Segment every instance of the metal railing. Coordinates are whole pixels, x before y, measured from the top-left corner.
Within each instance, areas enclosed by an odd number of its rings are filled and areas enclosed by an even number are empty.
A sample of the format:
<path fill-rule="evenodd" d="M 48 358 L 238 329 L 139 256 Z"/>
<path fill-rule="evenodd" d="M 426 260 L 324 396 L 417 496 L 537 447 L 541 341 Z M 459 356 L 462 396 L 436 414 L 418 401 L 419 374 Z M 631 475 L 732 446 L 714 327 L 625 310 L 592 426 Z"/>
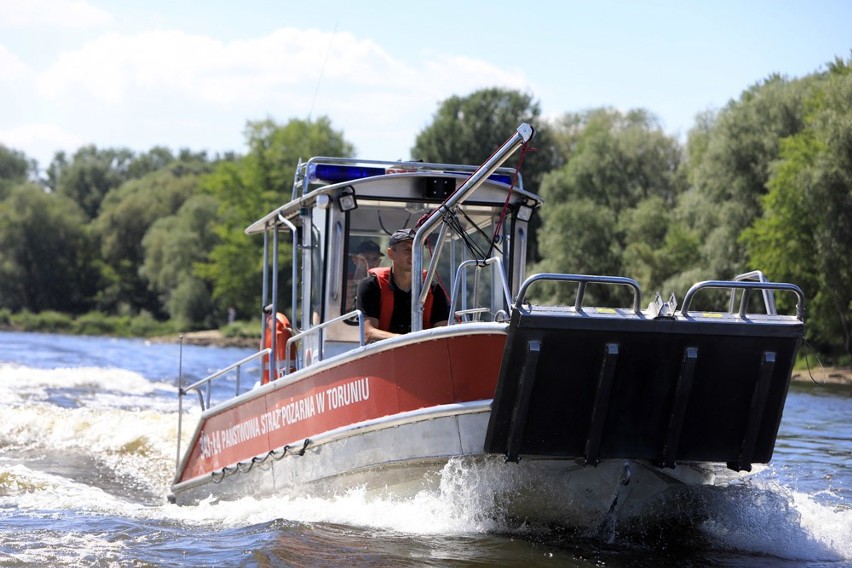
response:
<path fill-rule="evenodd" d="M 474 304 L 478 304 L 478 299 L 481 270 L 487 266 L 491 266 L 492 274 L 492 285 L 496 284 L 494 280 L 499 280 L 507 307 L 511 307 L 511 295 L 504 271 L 502 262 L 499 257 L 491 257 L 483 261 L 472 259 L 461 262 L 457 269 L 451 296 L 451 303 L 449 315 L 449 324 L 452 325 L 455 321 L 455 315 L 470 316 L 477 318 L 483 313 L 490 312 L 490 308 L 483 307 L 467 308 L 462 301 L 462 310 L 456 310 L 456 306 L 462 293 L 462 286 L 465 281 L 463 277 L 464 270 L 471 265 L 475 267 L 473 288 L 474 292 Z"/>
<path fill-rule="evenodd" d="M 798 286 L 787 283 L 743 281 L 727 281 L 709 280 L 694 284 L 688 291 L 680 309 L 681 315 L 687 315 L 694 296 L 699 290 L 711 288 L 732 289 L 732 294 L 735 289 L 743 289 L 743 297 L 737 314 L 740 319 L 745 319 L 747 315 L 747 309 L 749 294 L 752 290 L 782 290 L 794 292 L 797 297 L 796 318 L 804 322 L 804 294 Z"/>
<path fill-rule="evenodd" d="M 574 282 L 578 283 L 578 289 L 576 294 L 574 308 L 576 312 L 581 312 L 583 308 L 583 301 L 587 284 L 621 285 L 630 287 L 633 291 L 633 304 L 632 309 L 637 316 L 641 316 L 641 289 L 635 280 L 625 277 L 548 273 L 542 273 L 531 276 L 522 283 L 514 307 L 519 310 L 524 301 L 527 290 L 533 283 L 547 280 L 551 281 Z"/>
<path fill-rule="evenodd" d="M 298 341 L 302 341 L 311 335 L 318 334 L 318 358 L 312 359 L 311 364 L 315 362 L 322 361 L 324 357 L 323 340 L 322 334 L 326 328 L 334 324 L 357 317 L 359 328 L 359 346 L 365 346 L 364 316 L 362 311 L 357 309 L 322 323 L 296 334 L 289 338 L 286 344 L 286 352 L 283 376 L 285 376 L 290 373 L 292 368 L 290 358 L 291 346 Z M 275 376 L 279 376 L 277 372 Z"/>
<path fill-rule="evenodd" d="M 412 274 L 417 275 L 412 281 L 411 293 L 412 297 L 411 310 L 411 331 L 420 331 L 423 327 L 422 315 L 426 298 L 440 258 L 439 254 L 432 254 L 426 278 L 421 281 L 420 274 L 422 275 L 425 243 L 432 232 L 441 224 L 446 227 L 443 221 L 445 215 L 453 215 L 455 210 L 518 149 L 532 139 L 535 130 L 529 125 L 523 122 L 518 128 L 489 159 L 476 169 L 464 183 L 425 218 L 417 229 L 412 243 Z M 439 235 L 439 240 L 435 248 L 442 246 L 447 233 L 443 230 Z"/>
<path fill-rule="evenodd" d="M 241 377 L 241 368 L 245 365 L 261 357 L 271 353 L 271 348 L 266 348 L 224 368 L 184 388 L 179 387 L 179 395 L 181 398 L 193 391 L 197 392 L 202 411 L 211 407 L 212 389 L 212 382 L 218 378 L 230 373 L 232 371 L 236 371 L 235 390 L 234 396 L 240 395 Z M 202 387 L 206 387 L 206 393 L 202 393 Z"/>
<path fill-rule="evenodd" d="M 777 310 L 773 290 L 764 288 L 762 294 L 765 308 L 768 315 L 777 315 Z M 734 279 L 734 281 L 755 281 L 765 283 L 769 281 L 761 270 L 756 270 L 750 272 L 738 275 Z M 731 288 L 729 311 L 733 314 L 736 304 L 736 289 Z M 741 303 L 747 301 L 748 297 L 748 293 L 744 292 L 741 299 Z M 739 311 L 743 311 L 742 305 Z"/>
<path fill-rule="evenodd" d="M 184 388 L 182 384 L 182 350 L 183 344 L 181 341 L 181 368 L 178 379 L 178 394 L 179 398 L 178 411 L 177 450 L 177 467 L 180 467 L 183 408 L 183 398 L 194 390 L 198 395 L 202 412 L 212 406 L 212 381 L 236 371 L 234 398 L 240 394 L 241 380 L 241 368 L 245 365 L 270 354 L 272 349 L 266 348 L 242 359 Z M 261 363 L 261 370 L 263 373 L 263 363 Z"/>

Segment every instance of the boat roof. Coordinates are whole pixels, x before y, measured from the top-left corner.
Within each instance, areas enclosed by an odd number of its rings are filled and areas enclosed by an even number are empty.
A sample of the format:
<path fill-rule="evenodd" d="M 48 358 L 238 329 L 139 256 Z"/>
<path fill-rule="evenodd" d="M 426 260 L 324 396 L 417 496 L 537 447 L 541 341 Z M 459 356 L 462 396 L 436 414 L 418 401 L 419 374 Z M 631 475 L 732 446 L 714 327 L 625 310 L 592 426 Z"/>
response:
<path fill-rule="evenodd" d="M 395 161 L 391 162 L 327 157 L 315 157 L 298 165 L 292 199 L 264 215 L 245 229 L 246 234 L 261 233 L 278 219 L 285 218 L 297 225 L 301 209 L 314 203 L 324 195 L 331 197 L 344 192 L 354 192 L 358 199 L 432 203 L 437 207 L 443 200 L 442 186 L 451 186 L 450 193 L 458 187 L 479 168 L 469 165 Z M 467 203 L 472 204 L 504 205 L 507 192 L 511 192 L 508 203 L 512 205 L 523 204 L 536 209 L 542 202 L 540 197 L 524 189 L 521 175 L 512 168 L 499 168 L 478 187 Z M 429 193 L 429 187 L 436 188 L 435 193 Z"/>

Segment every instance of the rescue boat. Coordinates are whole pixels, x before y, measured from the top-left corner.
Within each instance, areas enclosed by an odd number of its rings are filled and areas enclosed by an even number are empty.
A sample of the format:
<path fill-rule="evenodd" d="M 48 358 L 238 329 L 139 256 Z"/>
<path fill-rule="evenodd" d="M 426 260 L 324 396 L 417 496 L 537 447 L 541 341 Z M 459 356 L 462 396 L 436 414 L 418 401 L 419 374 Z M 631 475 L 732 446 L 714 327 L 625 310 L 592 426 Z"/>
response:
<path fill-rule="evenodd" d="M 627 277 L 575 274 L 525 274 L 529 221 L 543 201 L 525 188 L 518 171 L 501 165 L 534 136 L 533 128 L 525 123 L 481 166 L 316 157 L 298 164 L 291 200 L 252 223 L 245 233 L 264 237 L 264 268 L 260 306 L 264 307 L 262 350 L 190 385 L 179 384 L 178 464 L 169 499 L 180 504 L 248 496 L 325 495 L 355 487 L 398 495 L 434 490 L 448 464 L 485 470 L 505 482 L 502 500 L 510 514 L 547 521 L 574 514 L 604 513 L 639 514 L 670 488 L 713 483 L 748 472 L 772 458 L 797 349 L 804 338 L 804 293 L 794 284 L 770 282 L 757 270 L 730 280 L 703 281 L 691 286 L 679 307 L 674 294 L 665 302 L 659 292 L 645 308 L 639 283 Z M 364 315 L 355 307 L 353 290 L 360 276 L 351 254 L 369 240 L 384 249 L 393 230 L 413 227 L 413 278 L 410 334 L 369 344 L 364 341 Z M 422 315 L 426 291 L 437 281 L 448 294 L 451 315 L 447 326 L 423 329 Z M 587 298 L 596 287 L 616 287 L 627 300 L 624 305 L 591 306 Z M 202 410 L 185 452 L 180 448 L 187 403 L 197 400 Z M 541 299 L 543 285 L 570 287 L 574 305 L 558 305 Z M 288 303 L 280 271 L 281 241 L 290 242 L 291 287 Z M 778 313 L 775 293 L 792 294 L 796 313 Z"/>

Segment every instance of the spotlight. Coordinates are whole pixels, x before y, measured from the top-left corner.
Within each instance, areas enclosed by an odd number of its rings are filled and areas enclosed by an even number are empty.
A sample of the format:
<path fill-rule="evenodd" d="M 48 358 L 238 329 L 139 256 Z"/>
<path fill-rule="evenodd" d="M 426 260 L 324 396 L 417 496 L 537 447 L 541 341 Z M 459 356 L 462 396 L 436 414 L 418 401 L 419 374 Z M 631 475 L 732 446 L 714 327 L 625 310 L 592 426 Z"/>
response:
<path fill-rule="evenodd" d="M 358 207 L 354 190 L 351 186 L 348 186 L 343 189 L 338 197 L 338 203 L 342 212 L 347 212 L 355 209 Z"/>
<path fill-rule="evenodd" d="M 523 205 L 518 208 L 517 214 L 517 218 L 523 221 L 529 221 L 531 217 L 533 211 L 532 207 L 527 206 Z"/>

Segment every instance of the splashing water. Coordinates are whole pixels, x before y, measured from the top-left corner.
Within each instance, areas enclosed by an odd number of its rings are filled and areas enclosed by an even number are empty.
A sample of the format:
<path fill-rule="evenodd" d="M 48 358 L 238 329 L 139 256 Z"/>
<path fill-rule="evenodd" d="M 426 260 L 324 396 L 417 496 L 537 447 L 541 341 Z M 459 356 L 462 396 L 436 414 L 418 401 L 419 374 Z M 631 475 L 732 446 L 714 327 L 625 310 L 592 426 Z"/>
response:
<path fill-rule="evenodd" d="M 528 505 L 539 508 L 562 497 L 552 488 L 542 488 L 523 462 L 508 475 L 499 460 L 479 462 L 455 458 L 433 474 L 433 489 L 406 499 L 371 494 L 359 487 L 331 497 L 247 498 L 228 502 L 209 499 L 192 508 L 167 504 L 165 497 L 174 474 L 177 419 L 174 377 L 159 370 L 147 374 L 144 364 L 123 353 L 131 369 L 80 364 L 44 368 L 0 361 L 0 555 L 2 565 L 125 565 L 244 564 L 246 550 L 254 550 L 254 563 L 303 564 L 306 557 L 332 565 L 344 558 L 356 564 L 458 564 L 517 560 L 516 565 L 586 565 L 628 566 L 639 563 L 675 566 L 708 560 L 727 565 L 770 565 L 779 558 L 789 565 L 847 565 L 852 562 L 852 505 L 849 501 L 850 439 L 843 427 L 852 417 L 852 401 L 848 394 L 818 400 L 794 391 L 784 421 L 794 425 L 779 445 L 774 466 L 744 482 L 674 491 L 656 504 L 653 512 L 638 522 L 614 517 L 606 539 L 600 539 L 598 518 L 562 518 L 559 524 L 535 525 L 508 513 L 511 502 L 532 493 L 540 498 Z M 820 439 L 819 414 L 820 404 L 831 409 L 832 430 Z M 234 357 L 232 352 L 221 354 L 222 363 L 206 361 L 205 366 L 226 366 Z M 199 409 L 190 408 L 187 423 L 194 423 Z M 831 452 L 816 447 L 822 438 Z M 211 349 L 192 357 L 218 353 Z"/>

